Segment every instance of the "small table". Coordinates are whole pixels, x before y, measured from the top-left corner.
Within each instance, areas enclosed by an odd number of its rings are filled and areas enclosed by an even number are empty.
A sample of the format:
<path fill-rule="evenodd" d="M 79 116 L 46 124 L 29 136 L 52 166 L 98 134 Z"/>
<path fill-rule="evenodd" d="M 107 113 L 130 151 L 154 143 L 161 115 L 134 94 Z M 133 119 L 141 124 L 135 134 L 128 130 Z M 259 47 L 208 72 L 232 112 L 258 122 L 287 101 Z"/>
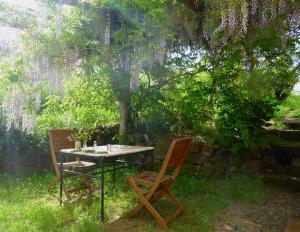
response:
<path fill-rule="evenodd" d="M 64 169 L 63 163 L 65 162 L 65 157 L 77 157 L 85 159 L 92 160 L 98 164 L 100 168 L 101 192 L 101 220 L 104 221 L 104 176 L 105 172 L 113 172 L 113 185 L 115 180 L 115 170 L 122 169 L 126 168 L 130 166 L 141 166 L 143 169 L 148 163 L 148 168 L 153 169 L 153 163 L 154 157 L 153 155 L 154 147 L 135 146 L 117 145 L 111 145 L 111 150 L 106 154 L 89 153 L 81 151 L 78 152 L 73 149 L 63 149 L 58 151 L 57 154 L 59 155 L 60 161 L 60 204 L 62 204 L 62 193 L 63 181 L 64 173 L 71 173 L 76 175 L 80 175 L 87 176 L 91 178 L 99 178 L 99 173 L 94 173 L 90 174 L 87 172 L 83 172 L 75 170 Z M 136 158 L 138 157 L 142 157 L 144 162 L 140 163 L 130 162 L 121 159 L 128 158 Z M 96 149 L 97 152 L 103 152 L 107 151 L 107 146 L 97 146 Z M 96 148 L 88 147 L 87 150 L 93 150 Z"/>

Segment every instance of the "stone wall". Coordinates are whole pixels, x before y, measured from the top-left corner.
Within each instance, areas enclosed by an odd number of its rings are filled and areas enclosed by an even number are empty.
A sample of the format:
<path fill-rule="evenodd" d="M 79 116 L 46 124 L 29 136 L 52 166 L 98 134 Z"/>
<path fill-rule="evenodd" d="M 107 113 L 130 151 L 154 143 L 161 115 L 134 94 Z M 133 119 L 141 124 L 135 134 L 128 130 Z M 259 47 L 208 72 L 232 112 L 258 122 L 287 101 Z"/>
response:
<path fill-rule="evenodd" d="M 213 156 L 214 149 L 209 144 L 205 143 L 192 143 L 192 144 L 189 151 L 187 159 L 185 163 L 184 170 L 186 170 L 195 171 L 207 161 L 209 157 Z M 155 151 L 154 153 L 156 162 L 161 163 L 164 159 L 170 145 L 174 137 L 166 136 L 162 137 L 160 137 L 155 143 Z"/>
<path fill-rule="evenodd" d="M 34 135 L 32 136 L 28 136 L 17 130 L 6 131 L 3 127 L 0 131 L 0 170 L 14 175 L 19 176 L 29 175 L 35 172 L 43 170 L 53 170 L 53 167 L 48 138 L 46 135 L 44 138 L 39 138 Z M 88 145 L 91 146 L 93 145 L 93 141 L 97 141 L 98 145 L 112 143 L 113 138 L 118 132 L 118 125 L 114 126 L 108 127 L 99 127 L 92 136 L 92 138 Z"/>
<path fill-rule="evenodd" d="M 6 131 L 4 128 L 1 132 L 2 141 L 1 145 L 0 164 L 0 170 L 4 171 L 11 174 L 19 176 L 28 175 L 34 172 L 39 171 L 45 169 L 50 169 L 52 163 L 49 151 L 48 140 L 44 141 L 40 139 L 33 136 L 26 136 L 22 133 L 16 130 Z"/>

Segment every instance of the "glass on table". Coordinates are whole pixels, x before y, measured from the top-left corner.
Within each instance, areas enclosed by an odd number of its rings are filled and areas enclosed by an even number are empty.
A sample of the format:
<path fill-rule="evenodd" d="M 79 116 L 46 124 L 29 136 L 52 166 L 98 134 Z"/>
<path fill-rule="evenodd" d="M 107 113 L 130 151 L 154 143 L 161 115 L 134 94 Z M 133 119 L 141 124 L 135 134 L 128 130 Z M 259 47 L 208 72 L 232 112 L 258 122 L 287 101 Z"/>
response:
<path fill-rule="evenodd" d="M 97 141 L 95 141 L 94 140 L 93 145 L 94 152 L 97 152 L 98 148 L 97 150 Z"/>
<path fill-rule="evenodd" d="M 87 142 L 85 140 L 83 143 L 83 149 L 82 147 L 83 151 L 85 151 L 87 150 Z"/>
<path fill-rule="evenodd" d="M 107 153 L 111 152 L 111 144 L 107 144 Z"/>

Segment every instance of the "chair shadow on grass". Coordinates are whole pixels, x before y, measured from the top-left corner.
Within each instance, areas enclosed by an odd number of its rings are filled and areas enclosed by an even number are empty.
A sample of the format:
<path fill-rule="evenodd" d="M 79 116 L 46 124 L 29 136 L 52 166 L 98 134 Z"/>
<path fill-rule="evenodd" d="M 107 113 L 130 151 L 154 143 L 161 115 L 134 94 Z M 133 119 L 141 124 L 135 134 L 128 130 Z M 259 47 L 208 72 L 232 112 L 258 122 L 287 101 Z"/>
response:
<path fill-rule="evenodd" d="M 92 196 L 96 197 L 97 196 L 93 195 L 93 192 L 83 191 L 84 190 L 75 193 L 72 193 L 72 197 L 71 200 L 66 199 L 64 193 L 63 194 L 63 203 L 80 203 L 81 200 L 87 198 L 94 197 Z M 58 186 L 53 188 L 49 191 L 48 191 L 50 196 L 58 200 L 59 202 L 60 198 L 60 195 L 59 188 Z M 81 185 L 77 186 L 80 187 Z"/>
<path fill-rule="evenodd" d="M 129 219 L 125 216 L 123 216 L 111 222 L 106 223 L 104 226 L 104 231 L 114 232 L 133 231 L 140 232 L 144 232 L 146 227 L 147 227 L 148 222 L 147 221 L 140 218 Z"/>
<path fill-rule="evenodd" d="M 120 217 L 115 220 L 105 223 L 104 227 L 104 231 L 120 232 L 127 231 L 143 232 L 146 231 L 164 231 L 166 230 L 161 229 L 154 219 L 144 207 L 134 218 L 129 218 L 127 217 L 127 213 L 124 214 Z M 163 199 L 154 207 L 156 208 L 161 211 L 162 211 L 164 216 L 173 211 L 175 207 L 173 207 L 172 203 L 165 199 Z M 169 229 L 169 230 L 173 231 L 173 227 L 171 222 Z M 178 225 L 178 219 L 176 224 Z"/>

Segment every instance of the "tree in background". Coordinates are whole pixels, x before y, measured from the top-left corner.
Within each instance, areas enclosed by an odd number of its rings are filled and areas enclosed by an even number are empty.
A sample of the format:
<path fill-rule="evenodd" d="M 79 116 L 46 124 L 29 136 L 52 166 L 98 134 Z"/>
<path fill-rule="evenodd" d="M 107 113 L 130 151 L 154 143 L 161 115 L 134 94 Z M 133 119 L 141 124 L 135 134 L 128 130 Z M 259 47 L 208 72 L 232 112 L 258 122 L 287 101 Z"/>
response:
<path fill-rule="evenodd" d="M 21 68 L 19 74 L 25 77 L 25 83 L 38 83 L 35 88 L 42 92 L 42 97 L 55 92 L 63 96 L 62 86 L 64 82 L 72 81 L 70 77 L 79 76 L 88 81 L 98 79 L 97 84 L 100 91 L 110 89 L 103 99 L 103 108 L 114 107 L 117 100 L 120 114 L 120 134 L 128 132 L 128 122 L 135 124 L 139 121 L 159 121 L 178 133 L 202 133 L 202 128 L 212 127 L 232 138 L 241 137 L 245 145 L 254 128 L 259 129 L 272 115 L 276 104 L 287 96 L 298 75 L 298 63 L 293 61 L 299 54 L 296 46 L 299 40 L 299 23 L 298 6 L 296 2 L 281 1 L 240 1 L 230 0 L 221 2 L 212 0 L 202 1 L 124 1 L 120 2 L 108 1 L 66 1 L 73 6 L 64 5 L 62 1 L 48 1 L 48 13 L 43 16 L 48 21 L 38 20 L 26 33 L 25 53 L 26 59 L 19 59 Z M 18 105 L 18 97 L 25 93 L 20 87 L 6 91 L 17 96 L 4 101 L 7 115 L 16 115 L 15 112 L 23 112 L 24 107 L 10 108 L 6 106 Z M 35 94 L 25 94 L 32 97 L 25 101 L 33 103 L 27 108 L 38 112 L 39 101 Z M 40 88 L 40 84 L 45 82 L 53 88 Z M 187 4 L 191 9 L 186 8 L 182 3 Z M 77 102 L 74 107 L 81 105 Z M 18 115 L 14 120 L 19 121 Z"/>
<path fill-rule="evenodd" d="M 191 41 L 198 41 L 199 47 L 205 51 L 202 60 L 206 61 L 206 69 L 212 79 L 212 85 L 210 90 L 211 104 L 214 108 L 213 121 L 217 130 L 222 138 L 218 138 L 223 147 L 233 146 L 233 152 L 237 152 L 241 146 L 248 146 L 256 143 L 250 140 L 259 137 L 259 132 L 266 123 L 274 114 L 275 106 L 288 96 L 299 76 L 299 40 L 300 36 L 299 25 L 299 2 L 282 0 L 274 1 L 245 0 L 241 1 L 232 0 L 222 1 L 207 0 L 189 1 L 182 0 L 193 12 L 193 24 L 197 25 L 190 34 Z"/>

